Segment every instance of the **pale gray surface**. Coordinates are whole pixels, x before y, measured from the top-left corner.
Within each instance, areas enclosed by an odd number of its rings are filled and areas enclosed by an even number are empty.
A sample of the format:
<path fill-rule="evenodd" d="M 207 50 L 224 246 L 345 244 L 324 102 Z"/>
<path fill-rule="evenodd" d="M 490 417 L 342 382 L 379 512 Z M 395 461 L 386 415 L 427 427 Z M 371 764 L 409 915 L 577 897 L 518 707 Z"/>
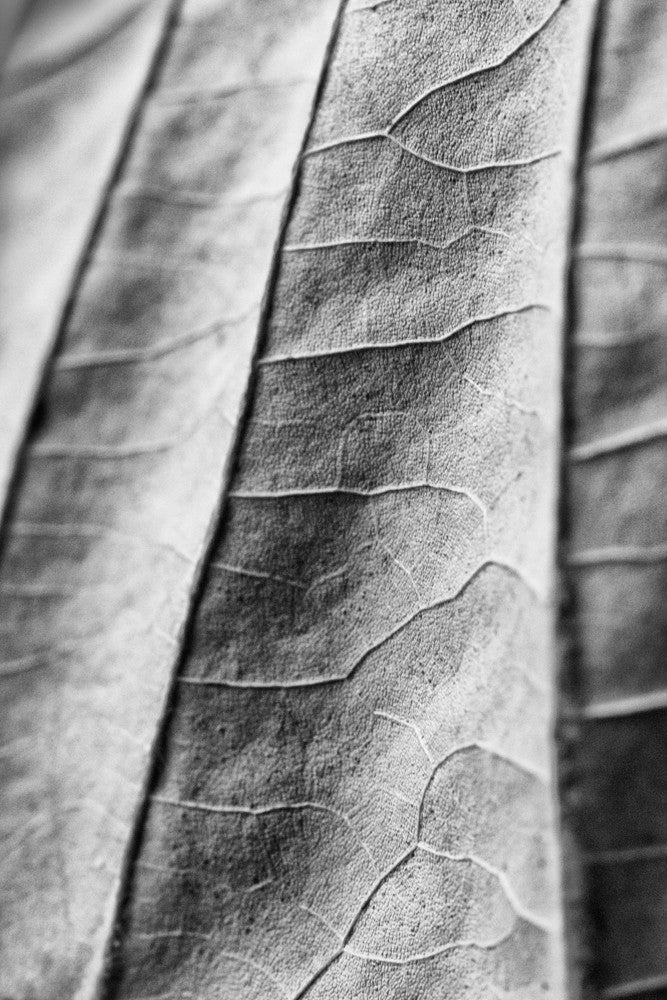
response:
<path fill-rule="evenodd" d="M 333 0 L 188 0 L 169 24 L 166 50 L 93 243 L 17 479 L 1 569 L 2 829 L 0 989 L 18 1000 L 91 997 L 112 951 L 103 996 L 121 998 L 528 1000 L 564 997 L 553 764 L 554 562 L 564 287 L 573 200 L 572 174 L 582 107 L 590 112 L 575 251 L 573 435 L 568 524 L 582 701 L 564 708 L 589 717 L 574 743 L 575 782 L 566 789 L 599 937 L 593 942 L 603 996 L 657 999 L 665 985 L 660 886 L 664 857 L 657 740 L 664 713 L 660 584 L 664 561 L 664 344 L 663 10 L 654 0 L 606 0 L 591 95 L 584 99 L 593 0 L 384 0 L 346 5 L 297 180 L 234 469 L 228 466 L 276 236 L 335 13 Z M 69 0 L 50 6 L 51 30 L 21 36 L 11 66 L 5 175 L 4 312 L 0 486 L 6 488 L 82 252 L 165 22 L 165 4 L 88 4 L 86 19 Z M 210 532 L 214 541 L 166 730 L 161 717 Z"/>
<path fill-rule="evenodd" d="M 0 512 L 4 506 L 9 483 L 46 363 L 50 356 L 74 278 L 123 141 L 123 137 L 152 60 L 168 7 L 166 0 L 122 0 L 43 0 L 33 6 L 11 50 L 0 91 L 0 328 Z"/>
<path fill-rule="evenodd" d="M 531 999 L 563 995 L 551 757 L 552 605 L 563 281 L 572 163 L 591 4 L 494 5 L 393 0 L 370 9 L 346 11 L 302 168 L 227 510 L 213 550 L 133 877 L 111 996 L 217 997 L 225 1000 L 379 998 Z"/>
<path fill-rule="evenodd" d="M 3 556 L 0 581 L 2 828 L 0 992 L 23 1000 L 90 996 L 109 936 L 121 865 L 143 787 L 202 547 L 218 500 L 280 216 L 333 20 L 334 6 L 320 0 L 266 5 L 191 2 L 182 11 L 156 87 L 145 102 L 142 121 L 123 168 L 48 381 L 40 429 L 31 436 Z M 3 239 L 3 254 L 27 255 L 50 315 L 39 315 L 39 340 L 29 284 L 20 283 L 10 319 L 18 318 L 8 339 L 4 374 L 15 386 L 1 401 L 13 419 L 34 390 L 37 348 L 45 348 L 66 270 L 70 269 L 74 236 L 57 213 L 77 209 L 70 196 L 79 185 L 100 184 L 82 150 L 60 198 L 50 199 L 41 171 L 72 156 L 71 141 L 95 144 L 95 105 L 64 85 L 49 92 L 54 116 L 75 131 L 47 142 L 44 164 L 26 150 L 22 211 L 29 214 L 36 232 Z M 126 64 L 107 55 L 101 62 L 105 92 L 118 93 Z M 137 41 L 132 37 L 118 40 L 122 53 Z M 130 22 L 135 31 L 144 31 L 141 17 Z M 87 220 L 76 215 L 77 234 Z M 17 120 L 18 137 L 30 138 Z"/>

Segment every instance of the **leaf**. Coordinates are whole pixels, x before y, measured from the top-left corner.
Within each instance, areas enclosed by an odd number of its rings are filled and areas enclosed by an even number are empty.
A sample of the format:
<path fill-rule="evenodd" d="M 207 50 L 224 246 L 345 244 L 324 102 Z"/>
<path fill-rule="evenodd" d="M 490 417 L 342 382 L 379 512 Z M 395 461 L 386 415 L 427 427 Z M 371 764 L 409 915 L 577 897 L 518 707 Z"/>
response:
<path fill-rule="evenodd" d="M 54 200 L 74 211 L 67 254 L 50 260 L 34 237 L 24 245 L 49 277 L 27 376 L 8 370 L 15 395 L 4 468 L 14 469 L 1 564 L 4 802 L 2 991 L 17 997 L 180 998 L 433 998 L 528 1000 L 565 992 L 559 853 L 585 873 L 582 906 L 596 936 L 584 941 L 572 900 L 566 910 L 572 1000 L 594 949 L 596 986 L 606 997 L 657 996 L 663 982 L 657 878 L 664 856 L 658 799 L 658 579 L 665 560 L 656 511 L 661 384 L 649 370 L 658 350 L 661 129 L 654 127 L 660 13 L 649 0 L 496 0 L 350 0 L 335 18 L 334 3 L 188 0 L 167 10 L 143 51 L 144 89 L 121 106 L 87 198 Z M 566 843 L 559 847 L 553 736 L 556 610 L 554 592 L 563 348 L 576 367 L 565 400 L 568 455 L 561 537 L 573 601 L 565 619 L 560 772 Z M 9 344 L 29 317 L 21 280 Z M 67 93 L 39 99 L 66 106 L 79 137 L 78 112 Z M 20 220 L 35 209 L 11 200 L 18 248 Z M 33 164 L 18 127 L 19 163 Z M 574 249 L 569 298 L 563 280 Z"/>
<path fill-rule="evenodd" d="M 667 883 L 664 772 L 667 697 L 664 684 L 666 543 L 664 438 L 665 432 L 665 227 L 666 217 L 663 107 L 659 99 L 667 81 L 662 53 L 667 32 L 665 5 L 633 0 L 606 4 L 601 24 L 595 90 L 590 109 L 591 125 L 584 154 L 575 262 L 569 408 L 572 423 L 568 480 L 569 580 L 573 604 L 569 624 L 575 645 L 569 676 L 574 696 L 567 708 L 579 721 L 566 748 L 573 771 L 564 790 L 564 807 L 580 851 L 597 962 L 594 976 L 605 997 L 656 996 L 665 988 L 665 887 Z"/>
<path fill-rule="evenodd" d="M 558 439 L 560 320 L 569 182 L 590 7 L 545 5 L 527 18 L 517 6 L 467 6 L 457 22 L 434 2 L 345 11 L 301 168 L 230 490 L 184 649 L 176 691 L 123 908 L 107 996 L 326 997 L 533 997 L 547 985 L 559 996 L 562 970 L 549 734 L 552 534 Z M 468 146 L 465 139 L 470 108 L 478 126 Z"/>
<path fill-rule="evenodd" d="M 61 2 L 34 3 L 12 50 L 5 73 L 0 114 L 1 155 L 0 223 L 4 237 L 0 246 L 0 293 L 3 305 L 0 332 L 0 395 L 3 401 L 3 425 L 0 431 L 0 508 L 4 505 L 9 481 L 59 325 L 76 281 L 77 264 L 86 253 L 86 237 L 104 198 L 133 108 L 148 72 L 167 6 L 165 2 L 142 3 L 126 0 L 121 4 L 103 0 L 85 5 Z M 109 66 L 115 66 L 114 86 L 109 86 Z"/>
<path fill-rule="evenodd" d="M 160 43 L 156 13 L 164 24 L 165 5 L 142 6 L 121 31 L 74 49 L 72 57 L 49 68 L 48 77 L 15 98 L 45 107 L 32 136 L 17 119 L 15 179 L 24 200 L 10 202 L 13 221 L 4 244 L 8 284 L 21 268 L 39 272 L 43 302 L 22 279 L 9 309 L 3 375 L 14 387 L 7 403 L 12 421 L 5 456 L 11 454 L 56 327 L 63 326 L 41 401 L 41 421 L 29 439 L 6 531 L 0 589 L 3 776 L 1 813 L 3 830 L 1 991 L 11 996 L 88 996 L 99 972 L 132 823 L 139 804 L 193 584 L 223 480 L 273 245 L 333 17 L 332 4 L 284 2 L 276 33 L 277 4 L 253 12 L 254 33 L 248 38 L 248 5 L 231 12 L 206 2 L 192 2 L 167 23 L 169 37 Z M 147 71 L 146 59 L 159 42 L 161 61 L 135 127 L 119 155 L 122 92 Z M 35 204 L 31 178 L 42 185 L 46 165 L 57 188 L 56 168 L 77 176 L 44 210 Z M 106 207 L 86 251 L 82 246 L 113 156 L 120 155 Z M 61 315 L 77 253 L 85 257 L 71 305 Z M 104 134 L 104 154 L 90 163 L 89 142 L 95 150 L 97 121 Z M 61 146 L 42 122 L 46 115 L 62 129 Z M 133 82 L 125 60 L 145 56 Z M 46 162 L 37 160 L 33 143 L 44 142 Z M 110 129 L 107 93 L 118 127 Z M 89 85 L 90 103 L 74 96 Z M 108 77 L 116 57 L 119 80 Z M 30 213 L 34 232 L 23 227 Z"/>

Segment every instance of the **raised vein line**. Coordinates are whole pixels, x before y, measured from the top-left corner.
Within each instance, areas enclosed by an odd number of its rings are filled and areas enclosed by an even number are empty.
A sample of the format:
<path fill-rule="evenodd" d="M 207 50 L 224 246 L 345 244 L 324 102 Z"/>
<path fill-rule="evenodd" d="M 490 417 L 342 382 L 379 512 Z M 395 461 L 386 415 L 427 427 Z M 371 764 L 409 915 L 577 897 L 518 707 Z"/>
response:
<path fill-rule="evenodd" d="M 286 253 L 304 253 L 358 246 L 421 246 L 430 250 L 441 251 L 448 250 L 468 237 L 477 233 L 490 235 L 509 240 L 515 237 L 523 240 L 540 253 L 544 251 L 524 232 L 510 234 L 502 230 L 486 226 L 474 224 L 459 232 L 450 239 L 443 242 L 439 242 L 418 236 L 393 237 L 373 236 L 353 236 L 321 241 L 286 244 L 282 250 Z"/>
<path fill-rule="evenodd" d="M 636 261 L 651 264 L 667 264 L 667 249 L 658 245 L 633 243 L 623 244 L 583 243 L 574 248 L 574 254 L 577 258 L 599 260 L 619 260 Z"/>
<path fill-rule="evenodd" d="M 580 713 L 585 719 L 600 719 L 620 717 L 660 710 L 667 708 L 667 689 L 660 689 L 631 696 L 597 702 L 593 701 L 581 708 Z"/>
<path fill-rule="evenodd" d="M 494 313 L 482 314 L 467 320 L 449 330 L 443 336 L 424 338 L 408 338 L 390 341 L 361 343 L 355 345 L 329 348 L 313 351 L 270 355 L 259 359 L 257 364 L 266 365 L 305 360 L 342 354 L 353 354 L 361 351 L 382 350 L 413 346 L 425 346 L 442 343 L 477 324 L 534 310 L 552 311 L 551 305 L 546 302 L 531 302 L 516 306 L 512 306 Z"/>
<path fill-rule="evenodd" d="M 15 537 L 30 538 L 44 537 L 49 538 L 70 539 L 74 537 L 87 538 L 117 538 L 137 544 L 147 545 L 172 554 L 183 561 L 191 564 L 194 560 L 192 556 L 174 545 L 164 542 L 159 539 L 118 528 L 113 525 L 96 524 L 89 522 L 70 523 L 66 522 L 36 522 L 16 521 L 11 526 L 11 535 Z"/>
<path fill-rule="evenodd" d="M 230 574 L 237 575 L 254 579 L 264 580 L 284 584 L 295 589 L 308 591 L 308 585 L 300 581 L 285 576 L 256 569 L 252 569 L 218 560 L 213 560 L 208 564 L 212 568 L 217 569 Z"/>
<path fill-rule="evenodd" d="M 390 712 L 383 710 L 375 710 L 373 714 L 377 717 L 387 720 L 412 731 L 416 738 L 424 754 L 432 765 L 435 764 L 435 760 L 425 738 L 417 723 L 402 718 Z"/>
<path fill-rule="evenodd" d="M 520 900 L 511 884 L 506 872 L 487 862 L 477 854 L 453 852 L 438 849 L 424 841 L 419 841 L 417 848 L 433 856 L 457 862 L 469 862 L 492 875 L 499 883 L 515 914 L 522 919 L 545 932 L 550 932 L 554 930 L 553 923 L 527 909 Z"/>
<path fill-rule="evenodd" d="M 264 690 L 277 690 L 312 687 L 342 682 L 354 674 L 365 660 L 407 627 L 421 615 L 452 603 L 458 599 L 482 572 L 489 568 L 494 567 L 503 569 L 522 582 L 538 599 L 542 596 L 537 589 L 516 566 L 496 558 L 487 558 L 473 570 L 456 591 L 427 605 L 422 605 L 403 619 L 391 630 L 364 651 L 346 673 L 327 676 L 267 681 L 252 679 L 248 680 L 229 678 L 202 678 L 186 676 L 179 677 L 179 683 L 196 686 L 235 689 Z"/>
<path fill-rule="evenodd" d="M 359 906 L 356 913 L 351 920 L 343 937 L 342 947 L 332 954 L 315 973 L 313 973 L 295 995 L 293 1000 L 302 1000 L 308 991 L 343 953 L 350 939 L 359 920 L 364 913 L 376 893 L 381 886 L 401 864 L 414 854 L 416 849 L 416 844 L 413 844 L 399 855 L 397 859 L 386 869 L 381 873 L 366 894 Z"/>
<path fill-rule="evenodd" d="M 60 459 L 118 460 L 153 454 L 180 446 L 196 434 L 221 408 L 226 389 L 222 391 L 210 406 L 203 412 L 199 418 L 181 432 L 170 437 L 151 441 L 138 441 L 115 445 L 73 444 L 66 442 L 37 442 L 31 446 L 32 457 L 43 459 Z M 233 430 L 233 423 L 224 413 L 220 412 L 221 419 Z"/>
<path fill-rule="evenodd" d="M 292 802 L 281 802 L 257 807 L 249 806 L 222 804 L 218 805 L 191 800 L 181 800 L 159 795 L 153 795 L 151 800 L 160 804 L 189 810 L 226 815 L 244 815 L 256 817 L 282 811 L 292 811 L 311 810 L 327 812 L 341 818 L 341 814 L 325 804 L 308 801 Z"/>
<path fill-rule="evenodd" d="M 521 39 L 514 47 L 499 59 L 483 66 L 473 68 L 429 88 L 416 97 L 395 116 L 388 128 L 392 129 L 416 107 L 429 96 L 452 85 L 474 76 L 482 74 L 506 64 L 537 36 L 538 36 L 554 17 L 562 5 L 562 1 L 550 12 L 549 12 L 535 28 Z"/>
<path fill-rule="evenodd" d="M 424 790 L 427 791 L 432 781 L 439 770 L 452 759 L 457 756 L 472 751 L 479 750 L 507 764 L 544 784 L 548 783 L 548 774 L 544 771 L 503 751 L 499 748 L 484 741 L 475 740 L 454 746 L 437 760 Z"/>
<path fill-rule="evenodd" d="M 380 245 L 385 246 L 416 245 L 436 250 L 447 250 L 473 232 L 475 229 L 467 228 L 459 233 L 451 239 L 441 243 L 420 237 L 349 237 L 319 242 L 286 244 L 283 249 L 285 253 L 315 252 L 322 250 L 351 246 Z"/>
<path fill-rule="evenodd" d="M 667 434 L 667 418 L 625 430 L 612 435 L 576 445 L 570 449 L 569 457 L 572 462 L 581 462 L 641 445 L 659 439 Z"/>
<path fill-rule="evenodd" d="M 230 491 L 228 495 L 237 499 L 258 500 L 269 500 L 298 497 L 347 495 L 366 499 L 398 493 L 425 490 L 450 493 L 468 498 L 480 511 L 485 520 L 488 513 L 481 499 L 472 491 L 464 487 L 450 484 L 429 482 L 424 480 L 409 483 L 374 487 L 365 490 L 357 487 L 337 486 L 308 487 L 297 489 L 256 490 L 242 489 Z"/>
<path fill-rule="evenodd" d="M 304 159 L 324 153 L 332 149 L 347 145 L 351 145 L 377 139 L 389 139 L 387 131 L 379 130 L 369 132 L 339 137 L 311 147 L 305 150 L 303 154 Z"/>
<path fill-rule="evenodd" d="M 542 151 L 526 157 L 520 157 L 510 160 L 484 161 L 463 166 L 442 160 L 438 160 L 410 147 L 388 131 L 380 130 L 373 132 L 361 133 L 340 137 L 312 147 L 304 152 L 303 159 L 323 154 L 337 148 L 379 140 L 388 141 L 408 155 L 419 161 L 449 172 L 464 175 L 498 169 L 510 169 L 515 167 L 530 166 L 562 154 L 563 150 L 559 148 Z"/>
<path fill-rule="evenodd" d="M 219 805 L 190 800 L 180 800 L 153 794 L 150 801 L 176 808 L 180 808 L 190 811 L 198 811 L 221 815 L 240 815 L 254 818 L 258 818 L 280 812 L 291 812 L 312 811 L 324 813 L 333 817 L 344 825 L 350 832 L 373 867 L 376 871 L 378 866 L 368 845 L 354 825 L 347 814 L 323 803 L 309 801 L 272 803 L 264 806 L 237 806 L 223 804 Z"/>
<path fill-rule="evenodd" d="M 451 941 L 425 952 L 419 953 L 402 958 L 398 958 L 357 951 L 347 946 L 343 949 L 344 953 L 354 958 L 364 961 L 377 962 L 383 964 L 401 966 L 426 961 L 453 950 L 466 949 L 474 949 L 482 951 L 495 949 L 508 940 L 511 936 L 512 931 L 488 942 L 483 942 L 472 939 Z"/>
<path fill-rule="evenodd" d="M 587 158 L 588 163 L 599 163 L 620 157 L 651 146 L 661 144 L 667 140 L 667 127 L 663 127 L 653 132 L 635 135 L 623 136 L 615 140 L 592 149 Z"/>
<path fill-rule="evenodd" d="M 667 559 L 667 542 L 651 546 L 612 546 L 604 548 L 584 550 L 572 553 L 566 557 L 566 564 L 575 567 L 583 567 L 619 564 L 639 565 L 659 563 Z"/>
<path fill-rule="evenodd" d="M 144 362 L 154 360 L 214 336 L 226 329 L 240 324 L 258 311 L 259 306 L 255 305 L 239 315 L 219 320 L 200 329 L 166 338 L 144 347 L 102 351 L 86 354 L 67 353 L 55 361 L 55 369 L 62 371 L 70 371 L 104 366 Z"/>
<path fill-rule="evenodd" d="M 660 990 L 667 987 L 667 974 L 659 974 L 659 975 L 638 979 L 603 988 L 602 993 L 603 1000 L 622 1000 L 622 998 L 639 996 L 643 994 Z"/>

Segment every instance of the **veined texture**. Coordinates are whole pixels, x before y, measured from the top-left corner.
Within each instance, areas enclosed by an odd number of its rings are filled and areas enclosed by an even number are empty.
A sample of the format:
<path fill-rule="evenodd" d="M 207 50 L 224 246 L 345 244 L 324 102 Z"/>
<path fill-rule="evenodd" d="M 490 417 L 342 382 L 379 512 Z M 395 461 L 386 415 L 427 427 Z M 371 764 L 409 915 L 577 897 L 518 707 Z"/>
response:
<path fill-rule="evenodd" d="M 551 743 L 555 499 L 559 449 L 561 322 L 572 169 L 587 58 L 591 2 L 381 0 L 346 6 L 301 166 L 261 345 L 227 505 L 216 535 L 188 637 L 134 868 L 129 877 L 107 995 L 117 997 L 320 1000 L 441 998 L 525 1000 L 564 995 Z"/>
<path fill-rule="evenodd" d="M 658 1000 L 667 990 L 667 814 L 664 783 L 667 694 L 665 682 L 667 529 L 665 438 L 667 431 L 667 354 L 665 350 L 667 235 L 666 87 L 667 7 L 649 0 L 607 0 L 601 7 L 600 34 L 589 101 L 589 129 L 584 153 L 574 265 L 568 412 L 571 436 L 567 482 L 567 569 L 572 605 L 567 622 L 573 648 L 568 680 L 570 691 L 564 710 L 568 718 L 564 796 L 567 824 L 579 842 L 590 931 L 591 975 L 603 997 Z"/>
<path fill-rule="evenodd" d="M 108 939 L 122 865 L 144 785 L 199 561 L 219 498 L 282 208 L 303 136 L 334 15 L 334 4 L 315 0 L 223 3 L 190 0 L 167 21 L 158 65 L 114 176 L 107 209 L 91 241 L 40 403 L 40 418 L 26 445 L 5 530 L 0 587 L 2 734 L 0 826 L 2 832 L 0 994 L 40 1000 L 91 995 Z M 12 416 L 25 412 L 62 298 L 61 290 L 92 207 L 68 229 L 57 210 L 47 224 L 30 185 L 21 187 L 25 203 L 13 209 L 42 219 L 44 247 L 33 236 L 18 247 L 3 233 L 3 251 L 34 263 L 35 279 L 49 299 L 46 312 L 33 316 L 34 301 L 14 302 L 18 319 L 2 344 L 15 359 L 33 330 L 40 334 L 25 356 L 24 382 L 10 398 Z M 63 171 L 73 135 L 95 146 L 94 115 L 70 78 L 84 76 L 84 61 L 101 48 L 104 85 L 116 94 L 129 84 L 122 73 L 145 20 L 141 12 L 116 36 L 119 63 L 109 54 L 104 35 L 51 67 L 49 112 L 66 133 L 47 149 Z M 83 189 L 102 183 L 83 153 L 71 166 Z M 41 270 L 52 235 L 67 235 L 64 258 Z M 25 154 L 32 170 L 42 178 L 34 149 Z M 11 360 L 5 376 L 19 379 Z"/>
<path fill-rule="evenodd" d="M 76 273 L 87 248 L 89 233 L 106 195 L 124 137 L 159 42 L 168 9 L 167 0 L 90 0 L 85 6 L 75 0 L 41 0 L 33 3 L 4 68 L 0 99 L 0 295 L 0 397 L 3 415 L 0 424 L 0 511 L 4 508 L 9 485 L 44 372 L 76 282 Z"/>

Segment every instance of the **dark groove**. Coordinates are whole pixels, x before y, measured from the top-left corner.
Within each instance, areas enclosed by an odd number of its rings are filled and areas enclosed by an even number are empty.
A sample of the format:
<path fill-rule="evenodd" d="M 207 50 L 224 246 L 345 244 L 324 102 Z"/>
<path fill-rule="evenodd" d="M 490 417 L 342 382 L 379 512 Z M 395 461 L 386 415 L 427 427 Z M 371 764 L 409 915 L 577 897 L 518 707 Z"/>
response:
<path fill-rule="evenodd" d="M 197 612 L 209 578 L 209 564 L 217 541 L 224 529 L 229 506 L 228 490 L 237 470 L 246 427 L 249 422 L 256 393 L 259 371 L 258 360 L 265 346 L 271 321 L 287 231 L 299 195 L 303 159 L 328 78 L 329 71 L 339 36 L 347 0 L 340 0 L 330 37 L 326 47 L 321 71 L 301 146 L 294 165 L 289 193 L 284 206 L 261 307 L 249 376 L 233 443 L 223 476 L 219 504 L 212 516 L 201 559 L 195 573 L 188 612 L 181 633 L 180 650 L 177 654 L 151 752 L 141 799 L 128 842 L 121 872 L 116 907 L 103 968 L 95 995 L 98 1000 L 114 1000 L 118 995 L 122 974 L 122 947 L 128 928 L 134 870 L 140 856 L 153 792 L 159 781 L 166 751 L 178 688 L 177 680 L 189 656 L 192 645 Z"/>
<path fill-rule="evenodd" d="M 4 508 L 0 507 L 0 568 L 8 540 L 9 532 L 26 474 L 30 446 L 48 416 L 45 400 L 47 387 L 71 320 L 96 246 L 102 234 L 115 190 L 121 179 L 142 119 L 145 101 L 157 81 L 172 28 L 176 21 L 181 0 L 170 0 L 166 10 L 162 31 L 154 52 L 143 84 L 139 90 L 120 140 L 117 154 L 104 186 L 87 238 L 75 267 L 50 350 L 42 367 L 31 410 L 27 417 L 24 436 L 17 452 L 8 485 Z"/>
<path fill-rule="evenodd" d="M 591 1000 L 595 997 L 597 920 L 589 887 L 586 881 L 579 838 L 578 800 L 580 777 L 580 762 L 584 732 L 580 711 L 584 698 L 584 680 L 578 623 L 579 619 L 576 592 L 566 558 L 571 529 L 570 470 L 567 455 L 574 439 L 574 396 L 573 385 L 577 362 L 574 334 L 578 324 L 576 296 L 576 250 L 582 231 L 584 181 L 595 113 L 595 97 L 598 87 L 599 61 L 604 29 L 607 0 L 595 0 L 586 74 L 576 147 L 566 265 L 567 270 L 563 325 L 559 489 L 557 521 L 558 540 L 557 557 L 558 600 L 556 632 L 556 645 L 558 660 L 556 742 L 558 791 L 563 848 L 561 881 L 564 898 L 564 929 L 568 1000 Z"/>

